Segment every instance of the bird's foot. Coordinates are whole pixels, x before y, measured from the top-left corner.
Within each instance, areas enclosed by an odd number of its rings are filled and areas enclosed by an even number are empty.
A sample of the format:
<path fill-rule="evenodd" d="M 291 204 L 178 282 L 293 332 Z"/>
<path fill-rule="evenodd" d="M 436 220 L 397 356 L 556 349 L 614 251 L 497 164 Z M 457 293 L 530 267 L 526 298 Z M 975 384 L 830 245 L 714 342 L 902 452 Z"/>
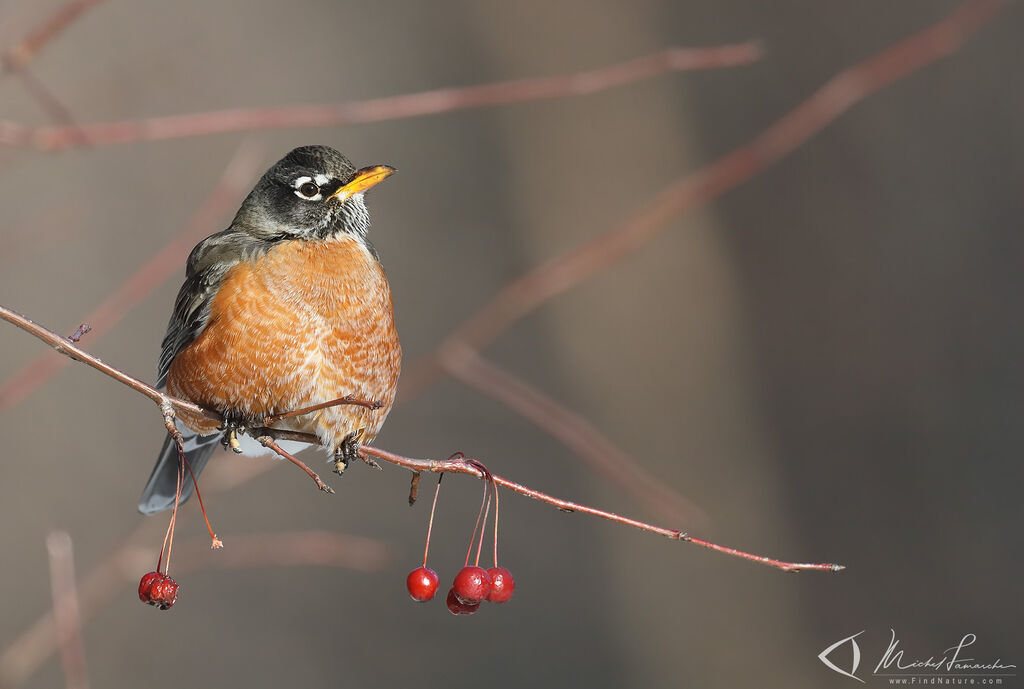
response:
<path fill-rule="evenodd" d="M 363 457 L 359 454 L 359 449 L 361 445 L 361 440 L 365 429 L 360 429 L 347 435 L 335 451 L 334 460 L 335 465 L 334 472 L 340 475 L 347 469 L 351 461 L 356 459 L 360 459 L 370 465 L 380 469 L 380 467 L 374 460 Z"/>
<path fill-rule="evenodd" d="M 248 429 L 260 427 L 258 421 L 242 413 L 229 411 L 224 413 L 224 422 L 219 428 L 223 433 L 221 440 L 222 446 L 226 449 L 230 448 L 235 454 L 241 454 L 242 450 L 240 442 L 238 438 L 239 433 L 245 433 Z"/>

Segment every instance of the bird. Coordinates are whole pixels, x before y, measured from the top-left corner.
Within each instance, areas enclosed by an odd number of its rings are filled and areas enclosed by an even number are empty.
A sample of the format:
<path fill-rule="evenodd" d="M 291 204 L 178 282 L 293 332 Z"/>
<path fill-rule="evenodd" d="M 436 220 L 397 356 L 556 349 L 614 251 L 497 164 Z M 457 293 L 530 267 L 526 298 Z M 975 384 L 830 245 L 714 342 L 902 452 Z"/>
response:
<path fill-rule="evenodd" d="M 262 425 L 262 419 L 349 396 L 375 402 L 371 406 L 340 405 L 281 420 L 273 427 L 315 434 L 341 471 L 378 434 L 394 402 L 401 365 L 401 348 L 395 324 L 392 294 L 378 254 L 367 237 L 371 219 L 363 195 L 396 171 L 392 166 L 376 165 L 357 169 L 343 154 L 328 146 L 303 146 L 293 150 L 266 171 L 241 205 L 229 227 L 198 242 L 187 259 L 184 281 L 178 293 L 159 356 L 157 388 L 222 415 L 224 423 L 184 411 L 176 414 L 190 468 L 198 476 L 219 443 L 229 441 L 237 451 L 236 432 Z M 175 441 L 168 434 L 138 503 L 139 511 L 148 515 L 173 507 L 177 491 L 179 458 Z M 190 481 L 183 482 L 181 500 L 191 495 Z"/>

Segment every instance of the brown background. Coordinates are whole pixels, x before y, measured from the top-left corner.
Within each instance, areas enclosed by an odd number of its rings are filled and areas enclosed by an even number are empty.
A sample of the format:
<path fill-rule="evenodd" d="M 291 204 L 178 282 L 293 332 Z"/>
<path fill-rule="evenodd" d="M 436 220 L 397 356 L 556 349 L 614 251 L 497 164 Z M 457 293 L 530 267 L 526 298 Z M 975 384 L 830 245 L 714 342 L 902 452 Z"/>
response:
<path fill-rule="evenodd" d="M 440 600 L 414 606 L 402 583 L 420 556 L 428 506 L 405 507 L 407 473 L 356 468 L 323 497 L 294 469 L 278 469 L 208 502 L 223 540 L 282 530 L 329 529 L 380 539 L 392 553 L 384 570 L 369 574 L 334 568 L 203 569 L 181 576 L 181 601 L 165 615 L 140 605 L 129 581 L 83 631 L 92 686 L 554 686 L 622 687 L 853 686 L 814 658 L 827 644 L 863 629 L 864 667 L 873 667 L 893 627 L 910 655 L 927 658 L 975 632 L 975 657 L 1021 663 L 1021 576 L 1022 248 L 1022 12 L 1013 5 L 957 54 L 868 99 L 778 165 L 699 212 L 680 219 L 650 245 L 521 322 L 485 353 L 596 423 L 645 467 L 702 507 L 708 521 L 694 533 L 761 553 L 849 565 L 842 575 L 788 575 L 508 496 L 503 503 L 503 558 L 519 581 L 514 602 L 465 619 L 449 616 Z M 407 362 L 427 351 L 512 276 L 624 220 L 670 181 L 746 141 L 839 70 L 941 17 L 955 2 L 533 2 L 109 2 L 89 12 L 38 57 L 31 68 L 83 122 L 249 106 L 333 102 L 592 68 L 662 49 L 762 39 L 767 56 L 753 66 L 663 77 L 590 96 L 347 128 L 261 132 L 250 135 L 267 165 L 296 144 L 333 144 L 359 164 L 390 163 L 401 171 L 373 194 L 374 239 L 390 274 Z M 0 150 L 0 301 L 66 332 L 184 226 L 244 137 L 232 134 L 45 154 Z M 45 537 L 54 528 L 72 534 L 79 573 L 86 573 L 143 520 L 134 507 L 163 431 L 151 403 L 77 365 L 1 415 L 0 646 L 9 644 L 50 606 Z M 408 455 L 441 457 L 459 449 L 536 488 L 648 519 L 655 516 L 585 468 L 564 447 L 495 403 L 449 380 L 394 411 L 377 444 Z M 177 274 L 86 349 L 149 381 L 178 281 Z M 479 494 L 476 482 L 454 477 L 445 482 L 431 560 L 446 585 L 459 567 Z M 17 0 L 0 5 L 0 40 L 9 45 L 58 3 Z M 41 344 L 7 326 L 0 337 L 0 381 L 40 353 Z M 47 122 L 16 78 L 0 83 L 0 117 L 27 123 Z M 178 527 L 182 541 L 204 535 L 194 502 Z M 59 686 L 61 667 L 53 658 L 26 686 Z"/>

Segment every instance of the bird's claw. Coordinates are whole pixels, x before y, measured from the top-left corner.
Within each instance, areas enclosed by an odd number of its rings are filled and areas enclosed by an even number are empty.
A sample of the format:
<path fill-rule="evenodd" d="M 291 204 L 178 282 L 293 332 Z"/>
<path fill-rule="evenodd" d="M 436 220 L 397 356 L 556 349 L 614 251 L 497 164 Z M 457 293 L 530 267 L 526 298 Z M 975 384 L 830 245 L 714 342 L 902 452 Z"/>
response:
<path fill-rule="evenodd" d="M 351 461 L 358 458 L 362 459 L 372 466 L 375 462 L 361 458 L 358 452 L 360 445 L 360 440 L 365 429 L 359 429 L 348 434 L 335 451 L 334 461 L 335 465 L 334 472 L 340 475 L 347 469 Z"/>

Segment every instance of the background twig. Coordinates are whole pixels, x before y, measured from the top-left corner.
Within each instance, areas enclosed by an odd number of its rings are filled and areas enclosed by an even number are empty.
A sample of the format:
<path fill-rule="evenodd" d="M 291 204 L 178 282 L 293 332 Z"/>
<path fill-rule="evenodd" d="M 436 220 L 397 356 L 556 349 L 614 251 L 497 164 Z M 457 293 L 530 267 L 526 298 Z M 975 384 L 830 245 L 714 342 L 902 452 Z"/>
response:
<path fill-rule="evenodd" d="M 89 685 L 87 675 L 85 654 L 80 627 L 81 623 L 74 568 L 71 537 L 66 531 L 54 531 L 48 537 L 46 543 L 49 558 L 55 632 L 67 689 L 87 689 Z"/>
<path fill-rule="evenodd" d="M 703 48 L 674 48 L 607 67 L 564 76 L 523 79 L 468 87 L 440 89 L 342 104 L 243 109 L 151 118 L 143 120 L 85 124 L 74 127 L 26 127 L 10 121 L 0 121 L 0 144 L 32 146 L 43 150 L 54 151 L 81 146 L 86 141 L 93 146 L 209 135 L 230 132 L 288 128 L 340 126 L 393 120 L 529 101 L 590 94 L 671 72 L 739 66 L 760 59 L 760 49 L 756 41 L 738 44 Z"/>

